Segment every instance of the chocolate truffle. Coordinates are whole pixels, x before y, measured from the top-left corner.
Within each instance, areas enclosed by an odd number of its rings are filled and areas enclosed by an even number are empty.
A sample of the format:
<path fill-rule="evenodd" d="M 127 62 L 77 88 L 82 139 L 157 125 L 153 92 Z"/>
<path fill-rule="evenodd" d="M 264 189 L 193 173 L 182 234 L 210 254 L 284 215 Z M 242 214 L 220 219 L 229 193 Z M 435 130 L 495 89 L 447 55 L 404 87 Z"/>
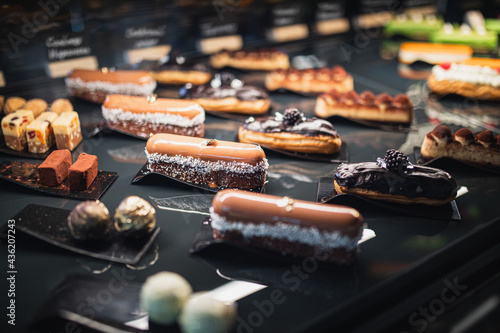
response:
<path fill-rule="evenodd" d="M 50 186 L 54 187 L 60 185 L 64 179 L 66 179 L 69 173 L 69 169 L 72 163 L 72 159 L 70 151 L 66 149 L 60 150 L 55 150 L 45 159 L 43 163 L 38 166 L 39 178 L 40 184 L 46 186 Z"/>
<path fill-rule="evenodd" d="M 228 304 L 208 296 L 202 295 L 192 297 L 185 306 L 179 319 L 179 322 L 182 332 L 187 333 L 221 333 L 229 331 L 234 324 L 237 313 L 235 306 L 232 304 Z"/>
<path fill-rule="evenodd" d="M 150 321 L 158 324 L 167 325 L 175 323 L 177 318 L 185 304 L 188 300 L 192 292 L 191 286 L 183 277 L 176 273 L 163 271 L 151 276 L 147 278 L 141 289 L 140 298 L 142 309 L 148 313 Z"/>
<path fill-rule="evenodd" d="M 114 219 L 114 224 L 117 231 L 122 233 L 125 237 L 140 237 L 152 231 L 156 225 L 155 210 L 147 201 L 137 196 L 129 196 L 121 201 L 115 212 Z"/>
<path fill-rule="evenodd" d="M 69 180 L 70 190 L 75 191 L 80 191 L 87 190 L 95 179 L 98 173 L 98 159 L 96 156 L 83 153 L 79 155 L 79 156 L 76 162 L 70 167 L 69 172 Z"/>
<path fill-rule="evenodd" d="M 105 205 L 99 201 L 85 201 L 76 206 L 71 212 L 68 217 L 68 223 L 69 229 L 73 237 L 78 240 L 97 240 L 105 236 L 110 229 L 111 223 L 109 212 Z"/>

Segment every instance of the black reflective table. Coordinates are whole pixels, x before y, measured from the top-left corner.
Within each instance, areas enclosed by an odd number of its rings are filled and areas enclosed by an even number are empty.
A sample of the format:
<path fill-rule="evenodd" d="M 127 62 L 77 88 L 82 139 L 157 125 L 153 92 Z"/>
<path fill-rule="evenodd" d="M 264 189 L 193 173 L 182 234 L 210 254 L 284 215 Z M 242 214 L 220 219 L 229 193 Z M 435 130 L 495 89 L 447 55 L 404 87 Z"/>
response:
<path fill-rule="evenodd" d="M 370 205 L 360 207 L 368 227 L 377 235 L 362 244 L 358 262 L 348 267 L 325 265 L 307 260 L 277 261 L 223 245 L 215 246 L 195 255 L 188 253 L 194 238 L 207 214 L 212 194 L 174 183 L 160 177 L 152 177 L 132 185 L 131 180 L 145 163 L 145 141 L 110 131 L 104 131 L 93 137 L 84 139 L 84 151 L 99 156 L 99 169 L 118 172 L 119 176 L 100 199 L 112 212 L 126 195 L 137 195 L 155 204 L 161 234 L 142 260 L 133 266 L 106 262 L 75 254 L 48 244 L 29 236 L 17 233 L 15 240 L 15 282 L 16 328 L 33 332 L 92 331 L 84 325 L 75 326 L 63 320 L 34 320 L 50 294 L 62 281 L 71 276 L 95 277 L 104 281 L 117 279 L 125 285 L 138 286 L 150 275 L 164 270 L 178 272 L 191 283 L 195 291 L 211 290 L 233 281 L 248 281 L 265 286 L 237 301 L 239 315 L 234 332 L 283 332 L 328 330 L 332 328 L 398 331 L 400 327 L 418 329 L 431 321 L 418 312 L 419 306 L 438 306 L 427 303 L 450 284 L 472 286 L 479 278 L 473 274 L 497 274 L 484 269 L 498 262 L 499 252 L 495 250 L 500 214 L 498 206 L 500 179 L 498 175 L 458 165 L 445 165 L 460 185 L 467 188 L 467 192 L 455 200 L 462 219 L 457 221 L 417 217 Z M 347 57 L 340 42 L 331 41 L 289 51 L 293 54 L 313 54 L 330 64 L 340 62 L 354 77 L 356 91 L 371 90 L 375 93 L 387 92 L 392 95 L 416 89 L 420 82 L 400 77 L 395 59 L 380 59 L 378 40 L 372 40 L 362 50 Z M 430 123 L 423 102 L 418 102 L 415 112 L 418 131 L 393 132 L 362 126 L 349 121 L 339 121 L 335 126 L 348 148 L 350 162 L 372 161 L 381 156 L 390 148 L 398 148 L 409 154 L 435 125 Z M 331 176 L 337 164 L 306 161 L 267 151 L 270 168 L 265 193 L 315 201 L 319 178 Z M 6 223 L 27 205 L 33 203 L 71 210 L 79 201 L 43 195 L 8 182 L 0 181 L 0 224 Z M 6 96 L 39 97 L 49 101 L 66 95 L 63 79 L 49 80 L 38 79 L 26 86 L 6 87 L 1 93 Z M 207 115 L 205 137 L 235 141 L 240 121 Z M 296 106 L 311 117 L 316 100 L 293 93 L 271 93 L 273 112 Z M 100 106 L 79 100 L 72 100 L 81 118 L 85 133 L 89 133 L 93 124 L 99 122 Z M 97 320 L 104 316 L 98 303 L 88 302 L 80 305 L 83 314 Z M 2 238 L 3 271 L 8 272 L 7 240 Z M 160 86 L 156 91 L 161 96 L 175 96 L 176 90 Z M 150 331 L 178 331 L 177 327 L 160 328 L 152 325 Z M 20 159 L 2 153 L 0 162 Z M 10 288 L 4 277 L 1 291 L 5 296 Z M 2 313 L 1 326 L 12 330 Z M 255 75 L 242 73 L 242 79 L 255 80 Z M 4 301 L 1 307 L 5 313 L 8 304 Z"/>

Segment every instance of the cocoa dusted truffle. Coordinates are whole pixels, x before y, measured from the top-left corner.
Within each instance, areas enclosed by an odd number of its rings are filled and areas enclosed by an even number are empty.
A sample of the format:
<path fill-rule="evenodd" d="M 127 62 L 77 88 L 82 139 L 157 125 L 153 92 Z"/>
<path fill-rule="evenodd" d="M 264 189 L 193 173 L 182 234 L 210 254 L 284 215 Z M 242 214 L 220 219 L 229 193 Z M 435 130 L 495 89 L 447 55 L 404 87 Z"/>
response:
<path fill-rule="evenodd" d="M 378 95 L 375 100 L 375 104 L 379 106 L 385 105 L 386 106 L 390 105 L 392 101 L 392 97 L 388 94 L 386 93 L 382 93 Z"/>
<path fill-rule="evenodd" d="M 373 92 L 367 90 L 365 91 L 364 91 L 359 95 L 358 100 L 361 105 L 370 105 L 374 102 L 375 98 Z"/>
<path fill-rule="evenodd" d="M 395 96 L 393 100 L 393 105 L 398 108 L 407 108 L 411 106 L 412 104 L 410 100 L 406 94 L 399 94 Z"/>
<path fill-rule="evenodd" d="M 351 105 L 355 103 L 358 98 L 358 97 L 357 93 L 353 90 L 354 91 L 350 91 L 344 94 L 343 99 L 344 103 Z"/>
<path fill-rule="evenodd" d="M 476 136 L 476 140 L 484 146 L 488 146 L 493 144 L 494 142 L 495 144 L 495 139 L 491 130 L 486 130 L 481 132 Z"/>
<path fill-rule="evenodd" d="M 140 237 L 151 232 L 154 228 L 156 224 L 155 209 L 145 200 L 137 196 L 129 196 L 121 201 L 115 212 L 114 219 L 114 224 L 117 231 L 122 233 L 125 237 Z"/>
<path fill-rule="evenodd" d="M 39 177 L 39 181 L 41 185 L 54 187 L 60 185 L 63 180 L 67 178 L 69 173 L 69 169 L 72 163 L 72 160 L 70 151 L 66 149 L 60 150 L 55 150 L 45 159 L 43 163 L 38 166 Z"/>
<path fill-rule="evenodd" d="M 344 68 L 338 65 L 337 65 L 332 68 L 332 76 L 335 81 L 342 81 L 347 75 L 347 73 Z"/>
<path fill-rule="evenodd" d="M 473 141 L 474 140 L 474 136 L 471 130 L 467 128 L 462 128 L 455 132 L 455 140 L 462 144 L 467 144 Z"/>
<path fill-rule="evenodd" d="M 439 125 L 431 132 L 435 139 L 440 140 L 447 140 L 453 135 L 449 127 L 445 125 Z"/>
<path fill-rule="evenodd" d="M 111 223 L 109 212 L 106 206 L 101 201 L 85 201 L 76 206 L 71 212 L 68 217 L 68 227 L 73 237 L 78 240 L 97 240 L 103 238 L 109 231 Z"/>
<path fill-rule="evenodd" d="M 82 191 L 88 189 L 95 179 L 98 173 L 98 160 L 97 156 L 81 153 L 76 162 L 70 167 L 69 172 L 69 181 L 70 189 L 74 191 Z"/>

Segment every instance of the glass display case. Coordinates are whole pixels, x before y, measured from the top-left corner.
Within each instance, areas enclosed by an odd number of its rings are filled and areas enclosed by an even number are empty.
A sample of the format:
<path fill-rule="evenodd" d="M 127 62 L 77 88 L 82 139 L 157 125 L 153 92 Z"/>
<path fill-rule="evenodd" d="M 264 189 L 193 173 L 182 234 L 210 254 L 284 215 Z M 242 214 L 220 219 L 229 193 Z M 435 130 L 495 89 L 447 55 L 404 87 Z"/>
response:
<path fill-rule="evenodd" d="M 53 195 L 0 178 L 1 238 L 4 272 L 1 331 L 52 332 L 180 332 L 178 324 L 163 326 L 149 322 L 139 302 L 140 287 L 148 277 L 163 270 L 178 273 L 190 283 L 195 293 L 205 291 L 219 299 L 236 304 L 238 314 L 229 332 L 316 332 L 337 330 L 363 332 L 451 332 L 498 331 L 498 288 L 500 277 L 499 219 L 500 177 L 497 168 L 482 168 L 448 159 L 437 159 L 429 165 L 447 171 L 457 181 L 458 196 L 449 207 L 403 206 L 334 194 L 333 173 L 340 163 L 374 162 L 392 148 L 405 153 L 415 165 L 421 163 L 419 149 L 426 135 L 442 122 L 454 131 L 465 126 L 475 133 L 490 129 L 496 138 L 500 116 L 494 102 L 482 102 L 431 95 L 423 78 L 405 74 L 393 51 L 401 39 L 384 37 L 383 25 L 398 14 L 420 10 L 457 18 L 463 4 L 447 9 L 441 1 L 341 1 L 164 1 L 46 1 L 12 1 L 0 6 L 2 97 L 43 98 L 48 104 L 59 98 L 68 98 L 79 115 L 83 140 L 72 156 L 84 152 L 98 157 L 99 170 L 118 174 L 98 196 L 112 214 L 123 198 L 134 194 L 150 202 L 156 210 L 157 230 L 147 241 L 121 241 L 104 257 L 95 257 L 100 245 L 75 243 L 65 247 L 55 235 L 67 235 L 65 217 L 82 199 Z M 292 258 L 213 241 L 204 229 L 215 192 L 156 175 L 135 179 L 147 161 L 145 151 L 147 138 L 138 138 L 106 128 L 100 104 L 69 96 L 64 77 L 76 67 L 156 71 L 174 54 L 190 64 L 205 64 L 212 74 L 227 71 L 242 81 L 265 90 L 265 72 L 230 68 L 210 69 L 209 55 L 224 49 L 276 49 L 287 54 L 293 67 L 302 69 L 340 65 L 353 77 L 354 91 L 408 95 L 414 107 L 413 121 L 403 126 L 358 121 L 341 117 L 329 118 L 342 139 L 343 155 L 334 161 L 264 149 L 269 164 L 264 192 L 276 196 L 355 207 L 365 219 L 365 240 L 360 244 L 357 260 L 351 265 L 326 264 L 311 258 Z M 238 131 L 249 115 L 205 113 L 204 138 L 238 142 Z M 271 103 L 269 117 L 290 108 L 298 108 L 307 117 L 314 117 L 317 96 L 283 90 L 269 92 Z M 0 163 L 41 163 L 43 159 L 9 153 L 4 146 L 0 152 Z M 154 92 L 158 98 L 180 98 L 181 86 L 158 84 Z M 499 7 L 495 2 L 478 2 L 477 8 L 488 14 Z M 412 72 L 430 72 L 431 65 L 420 63 L 409 66 Z"/>

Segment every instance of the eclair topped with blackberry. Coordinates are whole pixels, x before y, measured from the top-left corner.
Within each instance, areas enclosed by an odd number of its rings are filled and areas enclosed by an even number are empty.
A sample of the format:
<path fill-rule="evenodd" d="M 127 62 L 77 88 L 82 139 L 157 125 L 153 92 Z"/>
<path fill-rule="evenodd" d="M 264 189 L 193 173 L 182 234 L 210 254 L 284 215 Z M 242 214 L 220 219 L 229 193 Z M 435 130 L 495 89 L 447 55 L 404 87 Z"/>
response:
<path fill-rule="evenodd" d="M 397 150 L 389 149 L 384 158 L 378 158 L 377 162 L 369 162 L 342 164 L 335 170 L 334 175 L 335 189 L 337 193 L 351 193 L 378 200 L 382 200 L 404 204 L 420 204 L 436 206 L 444 205 L 454 200 L 457 194 L 457 184 L 450 174 L 442 170 L 430 167 L 414 165 L 409 162 L 407 156 Z"/>
<path fill-rule="evenodd" d="M 255 143 L 272 148 L 303 153 L 332 154 L 338 152 L 341 146 L 341 139 L 337 132 L 331 123 L 326 121 L 315 118 L 306 118 L 302 112 L 294 108 L 290 108 L 285 110 L 283 114 L 277 112 L 275 116 L 258 119 L 250 118 L 239 129 L 238 136 L 240 142 L 251 143 Z"/>

